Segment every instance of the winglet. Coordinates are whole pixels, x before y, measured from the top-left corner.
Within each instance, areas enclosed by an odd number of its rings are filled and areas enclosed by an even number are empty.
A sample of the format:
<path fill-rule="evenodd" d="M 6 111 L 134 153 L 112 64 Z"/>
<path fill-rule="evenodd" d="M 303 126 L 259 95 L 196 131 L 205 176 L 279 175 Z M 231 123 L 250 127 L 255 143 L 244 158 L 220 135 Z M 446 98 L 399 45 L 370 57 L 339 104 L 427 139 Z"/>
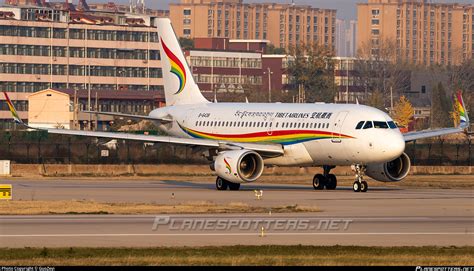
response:
<path fill-rule="evenodd" d="M 458 91 L 456 95 L 456 101 L 455 101 L 458 107 L 460 119 L 460 127 L 463 128 L 468 128 L 469 126 L 469 119 L 467 111 L 464 104 L 461 91 Z"/>
<path fill-rule="evenodd" d="M 17 112 L 12 102 L 6 92 L 3 92 L 10 111 L 14 120 L 16 123 L 24 125 L 23 121 L 22 121 Z"/>

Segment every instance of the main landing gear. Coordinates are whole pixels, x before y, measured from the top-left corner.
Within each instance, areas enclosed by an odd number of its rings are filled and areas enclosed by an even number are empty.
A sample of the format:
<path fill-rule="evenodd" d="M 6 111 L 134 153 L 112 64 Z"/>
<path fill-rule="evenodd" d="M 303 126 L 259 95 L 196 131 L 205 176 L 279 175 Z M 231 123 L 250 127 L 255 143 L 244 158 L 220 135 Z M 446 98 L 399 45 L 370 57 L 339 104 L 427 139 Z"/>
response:
<path fill-rule="evenodd" d="M 354 164 L 353 169 L 356 173 L 356 180 L 353 184 L 353 191 L 356 192 L 367 192 L 368 188 L 368 186 L 367 182 L 363 180 L 363 177 L 366 169 L 365 166 L 359 165 L 355 165 Z"/>
<path fill-rule="evenodd" d="M 233 183 L 226 180 L 220 177 L 217 177 L 216 182 L 216 189 L 219 190 L 227 190 L 228 187 L 231 190 L 235 191 L 240 189 L 240 183 Z"/>
<path fill-rule="evenodd" d="M 331 169 L 335 168 L 335 166 L 323 166 L 323 174 L 316 174 L 313 179 L 313 186 L 315 190 L 322 190 L 325 188 L 328 190 L 335 190 L 337 186 L 337 179 L 335 175 L 329 173 Z"/>

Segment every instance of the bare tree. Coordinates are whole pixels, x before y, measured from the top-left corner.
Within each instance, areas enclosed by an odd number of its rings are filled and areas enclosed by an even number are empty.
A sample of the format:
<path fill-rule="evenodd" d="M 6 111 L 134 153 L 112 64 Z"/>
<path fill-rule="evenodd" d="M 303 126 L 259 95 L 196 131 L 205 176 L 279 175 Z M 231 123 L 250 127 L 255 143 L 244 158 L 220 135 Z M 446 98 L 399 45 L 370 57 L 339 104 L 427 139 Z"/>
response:
<path fill-rule="evenodd" d="M 289 64 L 287 70 L 290 82 L 289 86 L 290 92 L 290 97 L 296 95 L 298 91 L 299 85 L 303 85 L 306 92 L 306 100 L 309 102 L 334 102 L 335 95 L 334 72 L 334 55 L 331 49 L 322 46 L 314 45 L 309 46 L 305 46 L 290 48 L 290 53 L 293 57 L 293 59 Z"/>
<path fill-rule="evenodd" d="M 474 59 L 468 59 L 459 65 L 450 67 L 449 73 L 450 83 L 450 87 L 454 94 L 457 90 L 461 90 L 463 94 L 463 98 L 466 106 L 468 110 L 474 107 Z"/>
<path fill-rule="evenodd" d="M 375 47 L 370 44 L 364 44 L 359 48 L 357 58 L 355 62 L 355 83 L 364 89 L 365 93 L 365 102 L 370 102 L 372 94 L 378 96 L 378 92 L 383 95 L 383 106 L 390 105 L 390 96 L 391 92 L 397 98 L 403 95 L 404 91 L 409 87 L 410 80 L 410 70 L 408 65 L 400 60 L 397 55 L 397 48 L 395 40 L 383 40 Z"/>

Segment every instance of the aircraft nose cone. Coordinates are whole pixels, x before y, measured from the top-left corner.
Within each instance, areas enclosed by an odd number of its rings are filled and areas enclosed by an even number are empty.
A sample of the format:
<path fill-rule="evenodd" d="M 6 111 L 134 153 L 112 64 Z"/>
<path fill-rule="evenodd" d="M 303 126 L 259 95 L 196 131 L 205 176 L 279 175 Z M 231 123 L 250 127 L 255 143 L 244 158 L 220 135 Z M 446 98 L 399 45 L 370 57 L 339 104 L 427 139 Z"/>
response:
<path fill-rule="evenodd" d="M 385 155 L 392 159 L 399 158 L 397 157 L 401 156 L 405 149 L 405 141 L 402 134 L 398 132 L 393 132 L 386 138 L 385 143 Z"/>

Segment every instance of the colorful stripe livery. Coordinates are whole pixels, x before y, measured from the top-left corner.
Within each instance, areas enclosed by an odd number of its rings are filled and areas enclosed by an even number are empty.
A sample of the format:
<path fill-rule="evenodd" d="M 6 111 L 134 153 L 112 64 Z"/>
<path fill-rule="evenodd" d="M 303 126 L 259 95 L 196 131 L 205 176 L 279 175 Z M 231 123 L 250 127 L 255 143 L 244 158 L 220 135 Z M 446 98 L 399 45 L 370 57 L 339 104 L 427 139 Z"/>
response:
<path fill-rule="evenodd" d="M 233 173 L 232 172 L 231 167 L 227 160 L 224 158 L 224 162 L 226 166 L 226 170 L 227 169 L 229 174 Z"/>
<path fill-rule="evenodd" d="M 284 145 L 290 145 L 315 140 L 336 138 L 341 139 L 348 139 L 353 137 L 347 135 L 322 131 L 312 130 L 277 130 L 270 133 L 266 131 L 265 132 L 261 132 L 242 134 L 215 134 L 202 132 L 184 127 L 180 125 L 180 128 L 189 135 L 195 138 L 230 141 L 233 142 L 252 143 L 263 142 L 272 143 L 276 143 Z"/>
<path fill-rule="evenodd" d="M 460 124 L 462 125 L 467 123 L 468 122 L 468 118 L 464 105 L 463 99 L 461 93 L 461 91 L 458 91 L 456 98 L 457 98 L 456 101 L 458 107 L 460 119 Z"/>
<path fill-rule="evenodd" d="M 165 44 L 162 39 L 160 39 L 163 49 L 167 56 L 170 62 L 171 69 L 170 72 L 174 74 L 178 77 L 179 81 L 179 88 L 175 95 L 181 93 L 183 90 L 186 84 L 186 78 L 187 78 L 185 69 L 182 63 Z"/>
<path fill-rule="evenodd" d="M 8 96 L 6 92 L 3 92 L 10 111 L 13 117 L 15 122 L 19 123 L 23 123 L 22 122 L 13 104 Z"/>

